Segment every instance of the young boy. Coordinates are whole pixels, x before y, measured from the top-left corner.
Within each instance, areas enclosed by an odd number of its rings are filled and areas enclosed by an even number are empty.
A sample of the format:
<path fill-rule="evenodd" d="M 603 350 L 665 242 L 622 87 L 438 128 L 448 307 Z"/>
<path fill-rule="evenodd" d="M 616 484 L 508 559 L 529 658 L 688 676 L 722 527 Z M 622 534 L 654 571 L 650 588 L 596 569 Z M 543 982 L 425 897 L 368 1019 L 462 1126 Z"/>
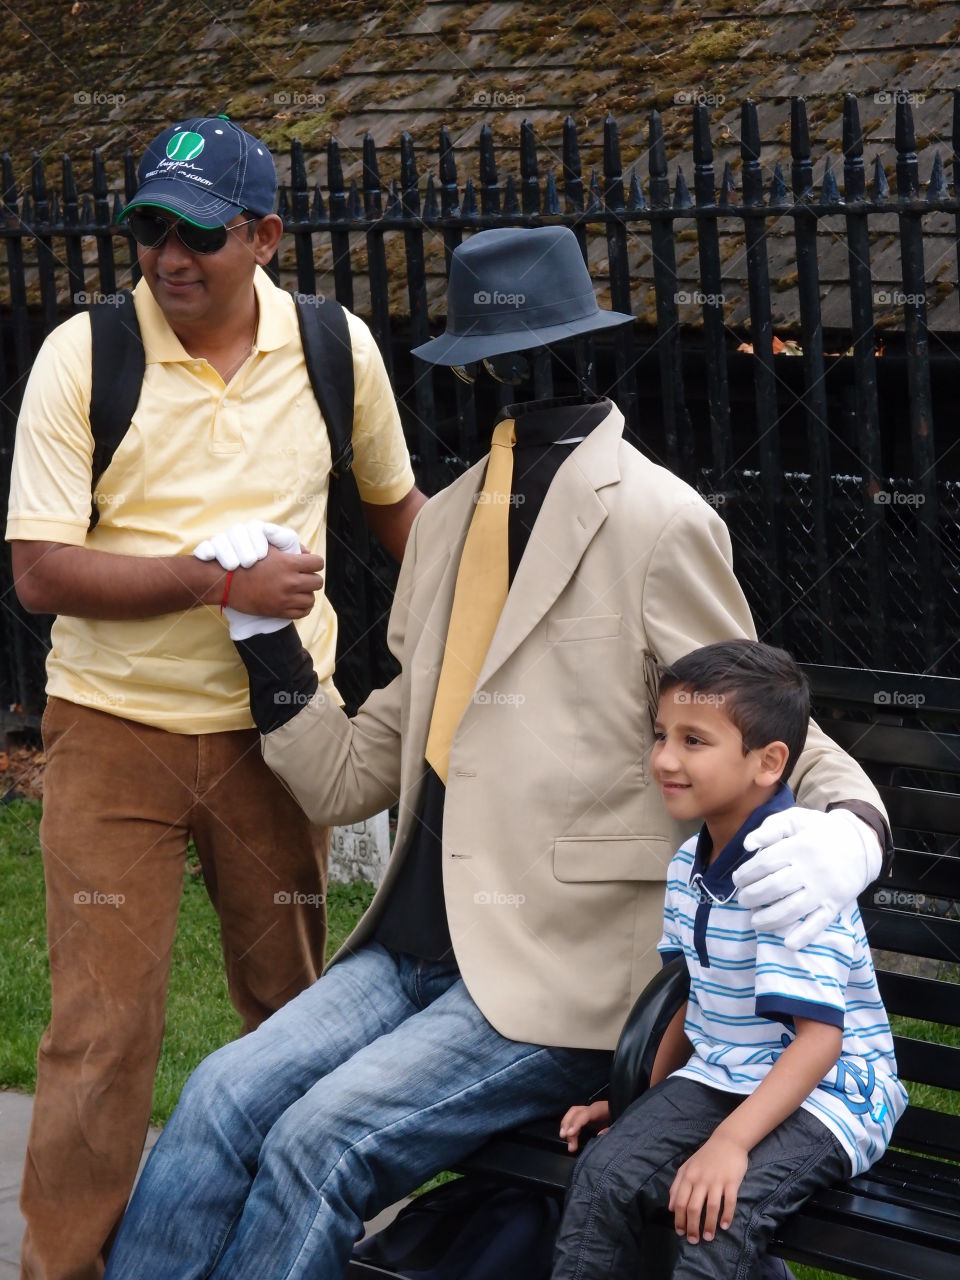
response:
<path fill-rule="evenodd" d="M 747 910 L 738 905 L 731 873 L 750 857 L 745 839 L 766 817 L 795 803 L 786 783 L 806 740 L 810 698 L 804 678 L 789 654 L 756 642 L 740 640 L 701 647 L 662 672 L 651 769 L 670 814 L 681 822 L 704 818 L 702 831 L 683 845 L 669 866 L 660 952 L 665 963 L 683 955 L 690 973 L 690 997 L 668 1028 L 656 1058 L 651 1088 L 587 1149 L 575 1168 L 557 1243 L 552 1280 L 639 1280 L 643 1275 L 643 1225 L 653 1212 L 668 1204 L 681 1240 L 673 1278 L 749 1276 L 776 1226 L 818 1188 L 864 1170 L 881 1156 L 906 1101 L 861 919 L 856 905 L 840 913 L 821 942 L 792 953 L 778 933 L 754 933 Z M 568 1110 L 559 1131 L 573 1151 L 585 1125 L 610 1123 L 607 1102 Z"/>

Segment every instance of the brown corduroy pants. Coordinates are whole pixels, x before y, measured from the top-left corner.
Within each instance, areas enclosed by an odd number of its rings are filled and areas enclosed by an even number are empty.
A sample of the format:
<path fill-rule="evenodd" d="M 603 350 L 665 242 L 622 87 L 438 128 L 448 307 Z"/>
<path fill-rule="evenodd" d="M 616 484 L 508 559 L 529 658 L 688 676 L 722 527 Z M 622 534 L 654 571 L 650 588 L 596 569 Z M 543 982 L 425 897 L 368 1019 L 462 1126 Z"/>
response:
<path fill-rule="evenodd" d="M 317 979 L 322 967 L 326 934 L 325 895 L 329 829 L 314 827 L 262 761 L 258 734 L 253 730 L 191 735 L 169 733 L 61 699 L 48 701 L 42 732 L 47 757 L 41 830 L 52 990 L 52 1016 L 38 1049 L 38 1081 L 20 1201 L 27 1224 L 21 1262 L 21 1280 L 98 1280 L 103 1271 L 103 1251 L 123 1212 L 141 1156 L 164 1025 L 167 984 L 188 839 L 194 838 L 209 895 L 218 913 L 229 992 L 247 1032 Z"/>

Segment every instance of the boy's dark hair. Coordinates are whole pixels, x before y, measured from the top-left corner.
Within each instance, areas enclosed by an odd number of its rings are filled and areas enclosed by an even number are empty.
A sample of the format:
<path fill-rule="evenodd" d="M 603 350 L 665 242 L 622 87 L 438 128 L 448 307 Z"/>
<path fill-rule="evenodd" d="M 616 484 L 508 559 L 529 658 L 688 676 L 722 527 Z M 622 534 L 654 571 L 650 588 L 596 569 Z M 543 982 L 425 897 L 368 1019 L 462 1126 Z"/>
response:
<path fill-rule="evenodd" d="M 695 694 L 724 696 L 723 710 L 742 735 L 744 753 L 760 748 L 773 741 L 783 741 L 788 748 L 788 759 L 781 777 L 784 782 L 789 778 L 805 745 L 810 714 L 809 684 L 792 656 L 784 650 L 744 638 L 708 645 L 695 650 L 670 665 L 660 665 L 660 695 L 679 686 Z"/>

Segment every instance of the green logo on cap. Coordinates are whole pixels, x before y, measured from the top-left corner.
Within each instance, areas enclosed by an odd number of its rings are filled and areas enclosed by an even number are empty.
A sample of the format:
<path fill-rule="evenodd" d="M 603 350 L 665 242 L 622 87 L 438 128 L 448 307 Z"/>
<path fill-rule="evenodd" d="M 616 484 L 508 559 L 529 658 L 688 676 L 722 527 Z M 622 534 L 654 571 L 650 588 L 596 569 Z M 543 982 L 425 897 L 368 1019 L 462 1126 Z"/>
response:
<path fill-rule="evenodd" d="M 205 139 L 197 132 L 185 131 L 176 134 L 169 140 L 166 149 L 166 156 L 171 159 L 186 162 L 191 161 L 200 155 L 205 145 Z"/>

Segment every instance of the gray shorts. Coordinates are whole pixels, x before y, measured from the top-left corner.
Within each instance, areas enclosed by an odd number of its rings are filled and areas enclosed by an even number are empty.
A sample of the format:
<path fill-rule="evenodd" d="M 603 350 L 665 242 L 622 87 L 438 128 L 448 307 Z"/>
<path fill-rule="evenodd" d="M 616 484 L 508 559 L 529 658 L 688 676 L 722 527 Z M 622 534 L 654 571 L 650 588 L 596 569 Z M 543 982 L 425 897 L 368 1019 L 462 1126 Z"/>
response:
<path fill-rule="evenodd" d="M 677 1168 L 704 1142 L 743 1099 L 686 1079 L 671 1077 L 634 1102 L 607 1133 L 590 1142 L 575 1168 L 558 1235 L 552 1280 L 634 1280 L 643 1275 L 645 1225 L 655 1216 L 662 1217 Z M 850 1160 L 833 1134 L 812 1114 L 799 1109 L 754 1148 L 739 1192 L 733 1223 L 711 1241 L 693 1245 L 678 1237 L 674 1280 L 750 1280 L 775 1228 L 817 1189 L 850 1176 Z"/>

